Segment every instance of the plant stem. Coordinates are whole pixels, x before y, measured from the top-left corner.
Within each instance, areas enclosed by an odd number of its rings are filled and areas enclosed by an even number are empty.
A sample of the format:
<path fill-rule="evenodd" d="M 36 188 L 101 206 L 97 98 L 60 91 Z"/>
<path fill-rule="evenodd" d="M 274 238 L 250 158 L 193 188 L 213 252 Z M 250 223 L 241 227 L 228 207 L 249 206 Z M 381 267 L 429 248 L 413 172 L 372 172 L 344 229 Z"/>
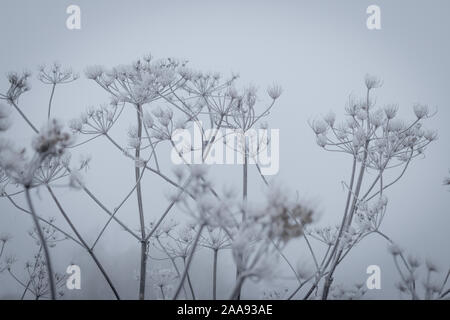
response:
<path fill-rule="evenodd" d="M 170 255 L 170 254 L 164 246 L 160 240 L 159 237 L 155 237 L 156 240 L 162 249 L 163 251 L 171 261 L 171 262 L 173 266 L 176 271 L 178 277 L 182 276 L 181 275 L 179 271 L 179 269 L 177 265 L 174 257 Z M 187 293 L 184 284 L 183 286 L 183 290 L 185 298 L 188 299 Z"/>
<path fill-rule="evenodd" d="M 140 274 L 139 297 L 140 301 L 145 299 L 145 288 L 146 274 L 147 252 L 147 246 L 148 244 L 146 240 L 145 222 L 144 217 L 142 197 L 142 193 L 140 179 L 140 171 L 139 167 L 135 165 L 135 171 L 136 189 L 138 206 L 140 222 L 141 236 Z M 142 112 L 142 108 L 140 104 L 136 105 L 137 111 L 138 138 L 139 142 L 138 146 L 136 148 L 135 154 L 136 162 L 140 157 L 140 146 L 142 135 L 142 120 L 141 116 Z"/>
<path fill-rule="evenodd" d="M 189 287 L 191 292 L 192 298 L 194 300 L 196 300 L 196 297 L 192 282 L 191 281 L 190 275 L 188 270 L 186 277 L 188 284 Z M 184 285 L 183 286 L 184 288 Z"/>
<path fill-rule="evenodd" d="M 46 261 L 46 265 L 48 276 L 50 291 L 52 301 L 56 299 L 56 292 L 54 280 L 53 276 L 53 272 L 48 246 L 38 220 L 37 215 L 34 209 L 30 194 L 29 187 L 25 185 L 25 192 L 26 198 L 35 226 L 37 230 L 38 236 L 44 251 Z"/>
<path fill-rule="evenodd" d="M 343 231 L 347 231 L 347 230 L 351 224 L 353 217 L 357 207 L 358 198 L 360 193 L 363 179 L 366 167 L 366 162 L 368 154 L 367 149 L 368 149 L 369 141 L 366 141 L 365 146 L 363 159 L 361 165 L 359 174 L 352 201 L 352 205 L 345 222 L 345 226 Z M 326 278 L 322 295 L 322 299 L 325 300 L 327 299 L 330 287 L 333 281 L 333 275 L 336 268 L 339 262 L 343 249 L 341 247 L 338 252 L 335 256 L 331 255 L 330 256 L 333 260 L 329 273 Z M 335 248 L 337 248 L 340 242 L 340 238 L 339 236 L 336 242 Z"/>
<path fill-rule="evenodd" d="M 237 279 L 237 280 L 236 284 L 229 299 L 232 300 L 237 300 L 240 294 L 241 290 L 242 287 L 245 280 L 245 278 L 241 276 Z"/>
<path fill-rule="evenodd" d="M 244 205 L 246 204 L 248 191 L 248 159 L 247 146 L 245 146 L 244 156 L 243 173 L 243 197 Z M 245 220 L 246 210 L 244 210 L 243 215 L 243 220 Z"/>
<path fill-rule="evenodd" d="M 120 297 L 112 282 L 103 267 L 94 253 L 89 247 L 76 228 L 62 207 L 59 201 L 56 197 L 52 189 L 47 185 L 47 189 L 58 208 L 61 213 L 79 240 L 92 258 L 102 274 L 113 292 L 117 300 L 120 300 Z"/>
<path fill-rule="evenodd" d="M 17 105 L 14 101 L 8 101 L 12 104 L 22 117 L 32 129 L 35 133 L 39 133 L 39 132 L 36 128 L 26 116 Z"/>
<path fill-rule="evenodd" d="M 217 296 L 217 267 L 218 253 L 218 249 L 214 249 L 213 252 L 213 300 L 216 300 Z"/>
<path fill-rule="evenodd" d="M 51 106 L 54 93 L 56 85 L 56 83 L 53 83 L 52 88 L 52 89 L 49 101 L 48 110 L 48 119 L 50 119 L 51 110 Z"/>
<path fill-rule="evenodd" d="M 193 259 L 194 254 L 198 243 L 205 224 L 202 224 L 199 229 L 197 233 L 196 237 L 192 245 L 190 254 L 189 256 L 184 270 L 177 288 L 174 295 L 173 300 L 176 300 L 180 292 L 184 282 L 188 273 L 189 268 Z"/>
<path fill-rule="evenodd" d="M 244 154 L 243 175 L 243 204 L 242 221 L 244 222 L 246 218 L 247 205 L 248 183 L 248 161 L 247 142 L 244 134 Z M 241 293 L 240 291 L 242 287 L 242 284 L 239 288 L 236 299 L 240 301 Z M 237 267 L 236 272 L 236 280 L 238 280 L 240 276 L 240 273 Z"/>

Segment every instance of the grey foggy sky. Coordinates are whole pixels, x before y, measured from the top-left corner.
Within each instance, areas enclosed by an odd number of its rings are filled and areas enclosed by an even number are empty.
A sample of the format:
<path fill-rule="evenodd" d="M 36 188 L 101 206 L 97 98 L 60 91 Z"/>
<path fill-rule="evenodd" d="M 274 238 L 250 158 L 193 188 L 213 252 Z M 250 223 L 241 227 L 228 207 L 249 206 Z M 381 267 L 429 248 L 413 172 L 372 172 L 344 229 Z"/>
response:
<path fill-rule="evenodd" d="M 266 87 L 275 82 L 283 86 L 283 93 L 268 120 L 270 127 L 280 129 L 280 171 L 275 180 L 317 204 L 321 213 L 318 224 L 336 224 L 343 210 L 345 193 L 340 182 L 348 179 L 351 164 L 348 156 L 323 151 L 316 145 L 314 135 L 306 122 L 333 109 L 341 120 L 349 94 L 364 95 L 363 77 L 367 73 L 373 74 L 385 81 L 383 87 L 375 91 L 378 105 L 398 102 L 402 118 L 413 119 L 412 105 L 418 101 L 438 110 L 437 116 L 425 122 L 425 127 L 439 131 L 439 140 L 428 147 L 425 159 L 416 160 L 402 180 L 388 191 L 389 207 L 383 225 L 385 232 L 409 252 L 424 258 L 431 257 L 444 271 L 450 264 L 449 244 L 450 210 L 449 190 L 441 185 L 450 168 L 449 121 L 450 21 L 448 17 L 450 5 L 449 1 L 388 1 L 384 0 L 320 1 L 196 1 L 105 1 L 49 1 L 3 0 L 0 6 L 0 76 L 12 70 L 30 69 L 34 72 L 33 89 L 21 98 L 23 109 L 36 124 L 44 124 L 49 89 L 35 79 L 36 65 L 58 61 L 81 73 L 81 79 L 72 84 L 58 87 L 54 102 L 55 116 L 66 120 L 78 116 L 86 107 L 108 101 L 108 96 L 96 85 L 84 77 L 83 72 L 87 65 L 100 64 L 109 67 L 130 62 L 148 52 L 157 58 L 169 56 L 190 60 L 190 66 L 206 71 L 218 71 L 226 75 L 234 71 L 241 75 L 240 84 L 254 83 L 264 93 Z M 104 142 L 97 141 L 85 149 L 93 158 L 91 169 L 86 176 L 87 182 L 111 207 L 133 181 L 132 168 L 126 159 L 108 160 L 118 152 Z M 396 297 L 391 281 L 398 278 L 383 240 L 369 238 L 355 249 L 347 261 L 338 269 L 337 276 L 340 282 L 366 281 L 365 268 L 371 263 L 382 267 L 382 291 L 369 293 L 369 297 Z M 80 225 L 85 224 L 87 214 L 92 221 L 83 230 L 89 239 L 90 230 L 98 229 L 105 216 L 81 194 L 62 189 L 59 193 L 65 203 L 80 209 L 73 218 Z M 13 245 L 27 247 L 30 242 L 25 233 L 32 221 L 17 212 L 4 199 L 0 199 L 0 231 L 18 232 Z M 129 251 L 127 244 L 116 246 L 122 239 L 117 227 L 116 234 L 112 231 L 104 238 L 105 255 L 128 257 L 137 265 L 137 251 Z M 18 145 L 28 145 L 32 132 L 13 111 L 14 125 L 10 133 Z M 66 6 L 77 3 L 81 9 L 82 30 L 71 31 L 65 28 Z M 214 168 L 216 182 L 241 187 L 239 180 L 240 168 Z M 168 189 L 160 190 L 154 178 L 147 187 L 150 207 L 159 213 L 167 203 L 160 199 Z M 370 31 L 366 28 L 366 7 L 372 4 L 380 5 L 382 30 Z M 250 196 L 258 197 L 263 187 L 255 171 L 249 176 L 253 185 Z M 305 252 L 299 252 L 295 246 L 289 246 L 289 253 L 293 260 L 310 260 Z M 0 80 L 0 91 L 7 90 L 7 80 L 3 76 Z M 51 205 L 42 200 L 41 208 L 57 213 Z M 126 136 L 115 130 L 116 138 L 125 142 Z M 138 223 L 135 211 L 129 222 Z M 62 257 L 71 253 L 58 248 Z M 123 129 L 129 128 L 125 119 Z M 3 275 L 0 281 L 7 281 Z"/>

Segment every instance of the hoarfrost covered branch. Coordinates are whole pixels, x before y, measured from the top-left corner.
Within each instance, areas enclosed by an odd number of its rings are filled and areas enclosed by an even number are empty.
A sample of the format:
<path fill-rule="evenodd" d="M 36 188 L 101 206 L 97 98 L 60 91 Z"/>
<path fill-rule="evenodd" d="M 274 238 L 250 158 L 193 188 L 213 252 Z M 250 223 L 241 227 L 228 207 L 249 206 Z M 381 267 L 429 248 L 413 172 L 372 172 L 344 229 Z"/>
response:
<path fill-rule="evenodd" d="M 39 69 L 38 79 L 52 88 L 46 110 L 48 121 L 40 130 L 26 114 L 26 107 L 21 105 L 20 98 L 31 89 L 29 72 L 8 74 L 9 87 L 0 97 L 5 103 L 0 106 L 0 129 L 6 137 L 12 124 L 8 117 L 14 109 L 33 134 L 30 150 L 2 137 L 0 144 L 0 175 L 2 200 L 10 203 L 12 209 L 32 216 L 34 226 L 29 235 L 39 248 L 32 261 L 26 263 L 25 272 L 17 273 L 19 262 L 13 257 L 14 247 L 10 236 L 2 234 L 0 241 L 1 277 L 10 276 L 18 285 L 17 298 L 56 298 L 64 293 L 64 276 L 54 270 L 52 249 L 59 241 L 69 241 L 84 250 L 96 267 L 115 298 L 123 298 L 109 263 L 100 259 L 100 243 L 112 225 L 118 225 L 131 239 L 140 253 L 136 275 L 129 274 L 127 280 L 134 287 L 134 278 L 138 280 L 136 298 L 195 299 L 199 297 L 198 287 L 191 277 L 201 251 L 207 251 L 211 274 L 207 282 L 210 293 L 201 292 L 202 297 L 218 298 L 218 278 L 225 265 L 234 264 L 235 271 L 228 281 L 233 284 L 226 298 L 235 299 L 246 298 L 242 288 L 252 281 L 290 279 L 292 288 L 280 292 L 271 287 L 264 291 L 264 297 L 294 299 L 361 298 L 366 290 L 357 283 L 351 290 L 335 285 L 334 272 L 353 247 L 372 233 L 392 244 L 392 240 L 379 229 L 388 210 L 387 189 L 402 177 L 413 160 L 422 155 L 429 144 L 437 138 L 435 132 L 423 129 L 422 123 L 432 115 L 427 106 L 418 104 L 413 107 L 415 119 L 405 123 L 397 118 L 397 106 L 391 105 L 377 109 L 371 92 L 382 84 L 376 77 L 367 76 L 365 80 L 367 91 L 364 99 L 350 99 L 346 109 L 347 119 L 339 125 L 333 113 L 310 123 L 320 148 L 349 155 L 352 165 L 349 181 L 344 183 L 347 193 L 341 224 L 335 228 L 314 229 L 312 225 L 316 218 L 315 209 L 264 175 L 257 160 L 253 168 L 250 161 L 268 147 L 269 137 L 252 144 L 248 132 L 257 128 L 268 129 L 267 119 L 282 95 L 282 88 L 274 83 L 262 96 L 254 86 L 240 86 L 237 74 L 226 78 L 217 73 L 206 73 L 191 69 L 186 62 L 171 58 L 158 60 L 147 55 L 133 63 L 110 68 L 90 66 L 84 74 L 108 95 L 109 102 L 89 109 L 67 123 L 70 132 L 62 122 L 52 117 L 59 110 L 51 106 L 61 84 L 70 85 L 79 75 L 57 63 Z M 125 196 L 111 209 L 82 178 L 89 170 L 89 156 L 76 163 L 71 156 L 82 146 L 87 147 L 95 140 L 116 149 L 115 159 L 125 159 L 129 165 L 119 168 L 133 176 L 133 185 L 124 189 Z M 219 166 L 207 166 L 209 156 L 222 140 L 217 137 L 222 129 L 235 129 L 243 136 L 232 146 L 242 157 L 242 193 L 215 183 L 210 173 Z M 105 223 L 88 230 L 99 230 L 89 236 L 73 221 L 74 209 L 64 205 L 54 190 L 57 186 L 84 193 L 107 219 Z M 398 269 L 402 280 L 397 288 L 419 299 L 414 277 L 418 265 L 397 249 L 393 260 L 404 264 Z M 296 257 L 300 261 L 311 260 L 316 269 L 312 271 L 297 267 L 285 253 L 286 245 L 302 238 L 309 254 Z M 200 128 L 201 145 L 180 148 L 173 136 L 178 130 L 193 127 Z M 162 184 L 169 188 L 168 203 L 163 212 L 156 212 L 154 203 L 165 203 L 166 199 L 150 195 L 143 188 L 143 182 L 149 180 L 160 188 Z M 182 160 L 188 153 L 199 152 L 202 164 L 193 164 L 188 161 L 167 168 L 167 147 L 174 148 Z M 45 193 L 57 210 L 58 218 L 48 217 L 33 204 L 43 200 L 41 193 Z M 446 298 L 446 278 L 439 288 L 428 284 L 424 298 Z M 264 198 L 259 202 L 249 197 L 249 189 L 259 182 L 266 190 Z M 116 129 L 120 121 L 130 114 L 135 118 L 126 131 Z M 259 181 L 249 185 L 251 168 L 257 170 Z M 276 271 L 280 264 L 287 266 L 290 274 L 280 276 Z M 325 255 L 320 258 L 316 248 L 322 242 L 327 248 Z M 125 214 L 137 217 L 138 225 L 130 223 Z M 134 199 L 136 210 L 124 209 Z M 397 172 L 392 181 L 389 172 Z M 437 271 L 428 266 L 429 273 Z M 64 221 L 68 231 L 59 222 Z"/>

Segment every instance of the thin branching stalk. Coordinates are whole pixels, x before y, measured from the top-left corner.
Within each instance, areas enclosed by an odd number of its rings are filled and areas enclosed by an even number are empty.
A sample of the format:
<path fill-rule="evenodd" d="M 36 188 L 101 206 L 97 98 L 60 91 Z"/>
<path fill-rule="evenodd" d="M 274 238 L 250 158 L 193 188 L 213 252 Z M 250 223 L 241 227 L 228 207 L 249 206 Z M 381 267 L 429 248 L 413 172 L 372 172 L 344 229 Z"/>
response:
<path fill-rule="evenodd" d="M 213 300 L 216 300 L 217 298 L 217 271 L 218 253 L 218 249 L 216 248 L 214 249 L 213 250 Z"/>
<path fill-rule="evenodd" d="M 48 119 L 50 119 L 51 114 L 51 110 L 52 102 L 55 90 L 56 84 L 57 83 L 53 83 L 52 86 L 52 88 L 49 100 L 48 109 Z"/>
<path fill-rule="evenodd" d="M 47 185 L 47 189 L 62 215 L 71 228 L 75 234 L 95 263 L 105 279 L 113 292 L 113 293 L 117 300 L 120 300 L 120 297 L 117 291 L 110 278 L 103 267 L 93 251 L 86 242 L 76 228 L 62 207 L 59 201 L 56 197 L 52 189 Z"/>
<path fill-rule="evenodd" d="M 56 289 L 53 276 L 54 276 L 51 260 L 48 247 L 42 230 L 39 223 L 39 218 L 38 220 L 36 212 L 34 209 L 32 201 L 29 190 L 27 186 L 25 186 L 25 193 L 27 201 L 38 235 L 41 244 L 43 248 L 46 261 L 46 265 L 50 290 L 50 295 L 52 300 L 56 300 Z"/>
<path fill-rule="evenodd" d="M 135 168 L 136 190 L 140 224 L 141 238 L 140 270 L 139 287 L 139 299 L 144 301 L 145 297 L 146 275 L 147 262 L 147 258 L 148 242 L 144 239 L 146 239 L 146 234 L 144 213 L 142 195 L 141 185 L 140 178 L 141 175 L 139 167 L 135 163 Z M 139 142 L 137 148 L 136 146 L 135 154 L 136 162 L 140 157 L 141 150 L 140 148 L 142 136 L 142 119 L 141 115 L 142 111 L 142 106 L 138 104 L 136 106 L 137 112 L 138 140 Z"/>
<path fill-rule="evenodd" d="M 187 275 L 191 264 L 193 259 L 194 254 L 196 250 L 201 234 L 205 226 L 205 224 L 201 224 L 196 236 L 192 244 L 190 251 L 191 251 L 188 257 L 188 259 L 186 263 L 185 268 L 182 275 L 180 279 L 180 281 L 175 291 L 175 293 L 172 300 L 176 300 L 180 292 Z"/>
<path fill-rule="evenodd" d="M 37 133 L 39 132 L 33 124 L 22 111 L 14 101 L 9 101 L 19 113 L 21 116 L 27 123 L 35 133 Z"/>

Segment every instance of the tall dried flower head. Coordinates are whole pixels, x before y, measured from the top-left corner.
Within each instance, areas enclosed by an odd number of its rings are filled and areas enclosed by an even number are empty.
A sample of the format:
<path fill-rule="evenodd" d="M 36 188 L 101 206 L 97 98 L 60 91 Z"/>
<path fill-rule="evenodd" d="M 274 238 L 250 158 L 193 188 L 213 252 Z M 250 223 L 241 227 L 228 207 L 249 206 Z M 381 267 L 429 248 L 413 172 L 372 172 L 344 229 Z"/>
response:
<path fill-rule="evenodd" d="M 426 259 L 425 262 L 426 267 L 429 272 L 437 272 L 438 270 L 438 268 L 435 263 L 430 260 L 431 259 Z"/>
<path fill-rule="evenodd" d="M 267 89 L 267 91 L 268 95 L 274 100 L 278 99 L 282 93 L 282 89 L 280 85 L 275 84 L 271 86 Z"/>
<path fill-rule="evenodd" d="M 330 112 L 326 114 L 323 118 L 323 119 L 331 128 L 334 127 L 335 122 L 336 118 L 336 114 L 334 112 L 330 111 Z"/>
<path fill-rule="evenodd" d="M 421 262 L 420 261 L 417 257 L 410 255 L 407 257 L 407 261 L 410 266 L 412 269 L 416 269 L 420 266 Z"/>
<path fill-rule="evenodd" d="M 429 113 L 429 109 L 427 105 L 417 104 L 416 103 L 413 107 L 414 112 L 416 116 L 418 119 L 422 119 L 426 117 L 428 117 Z"/>
<path fill-rule="evenodd" d="M 33 140 L 32 145 L 34 150 L 39 154 L 46 156 L 48 155 L 53 156 L 58 156 L 62 155 L 66 148 L 71 145 L 73 141 L 72 136 L 70 133 L 64 130 L 64 125 L 56 119 L 51 119 L 41 130 L 36 136 Z"/>
<path fill-rule="evenodd" d="M 74 72 L 69 68 L 64 68 L 57 62 L 55 62 L 49 67 L 42 65 L 39 69 L 38 79 L 42 82 L 46 84 L 53 84 L 53 85 L 73 82 L 79 78 L 79 74 Z"/>
<path fill-rule="evenodd" d="M 394 256 L 398 256 L 398 255 L 402 254 L 403 250 L 397 245 L 395 244 L 391 244 L 388 248 L 389 252 Z"/>
<path fill-rule="evenodd" d="M 10 72 L 7 76 L 10 86 L 6 94 L 0 94 L 0 98 L 9 101 L 7 102 L 15 103 L 21 95 L 25 92 L 30 91 L 31 87 L 28 80 L 31 75 L 28 71 L 24 71 L 24 72 L 20 74 L 15 72 Z"/>
<path fill-rule="evenodd" d="M 81 114 L 80 117 L 73 119 L 69 122 L 69 127 L 73 133 L 78 133 L 90 135 L 107 134 L 112 127 L 116 122 L 120 115 L 123 109 L 123 105 L 119 107 L 116 103 L 111 102 L 110 104 L 103 104 L 96 108 L 92 107 L 88 108 L 86 112 Z"/>
<path fill-rule="evenodd" d="M 96 65 L 86 67 L 85 74 L 88 79 L 95 80 L 102 76 L 105 72 L 105 70 L 102 66 Z"/>
<path fill-rule="evenodd" d="M 398 105 L 392 104 L 385 106 L 384 111 L 388 120 L 390 120 L 394 118 L 397 114 L 398 109 Z"/>
<path fill-rule="evenodd" d="M 278 188 L 274 187 L 267 194 L 267 203 L 261 208 L 249 208 L 248 223 L 255 226 L 259 224 L 261 231 L 261 236 L 286 243 L 292 239 L 302 236 L 304 231 L 304 227 L 312 222 L 314 211 L 306 205 L 295 202 L 289 199 L 287 193 Z"/>
<path fill-rule="evenodd" d="M 319 146 L 323 148 L 328 144 L 328 140 L 326 135 L 322 134 L 320 134 L 316 136 L 316 141 Z"/>
<path fill-rule="evenodd" d="M 328 129 L 328 126 L 326 122 L 322 120 L 316 120 L 312 122 L 311 121 L 310 125 L 315 134 L 318 135 L 326 133 Z"/>
<path fill-rule="evenodd" d="M 372 75 L 367 74 L 365 77 L 365 84 L 368 90 L 375 89 L 373 88 L 378 88 L 382 86 L 382 81 L 378 78 Z"/>
<path fill-rule="evenodd" d="M 170 286 L 177 277 L 176 273 L 169 269 L 156 269 L 158 270 L 153 270 L 151 273 L 151 278 L 154 282 L 154 285 L 158 287 L 166 287 Z"/>
<path fill-rule="evenodd" d="M 95 66 L 86 69 L 86 76 L 99 84 L 104 89 L 120 102 L 130 103 L 136 105 L 142 105 L 161 98 L 166 98 L 183 85 L 185 80 L 180 73 L 177 72 L 178 68 L 185 67 L 186 62 L 180 62 L 172 58 L 157 60 L 152 60 L 148 55 L 141 59 L 136 61 L 128 65 L 120 65 L 106 71 L 103 67 Z"/>

